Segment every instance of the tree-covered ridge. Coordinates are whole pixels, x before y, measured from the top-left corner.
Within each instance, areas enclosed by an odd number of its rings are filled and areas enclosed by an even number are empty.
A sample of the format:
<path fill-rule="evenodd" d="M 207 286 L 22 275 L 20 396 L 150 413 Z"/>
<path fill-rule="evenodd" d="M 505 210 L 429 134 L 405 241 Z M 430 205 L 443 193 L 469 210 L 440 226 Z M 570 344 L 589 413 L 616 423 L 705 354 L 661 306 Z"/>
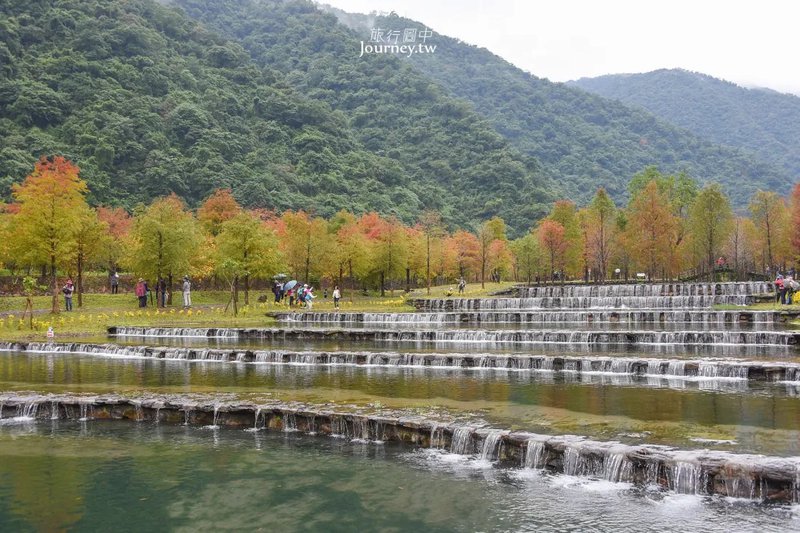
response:
<path fill-rule="evenodd" d="M 359 55 L 361 37 L 308 1 L 238 0 L 212 3 L 199 0 L 173 0 L 176 5 L 209 26 L 237 40 L 251 55 L 259 66 L 279 70 L 296 90 L 326 103 L 346 116 L 356 135 L 368 150 L 397 161 L 402 165 L 404 194 L 396 197 L 396 203 L 418 211 L 426 208 L 439 210 L 447 220 L 465 227 L 495 215 L 501 215 L 515 232 L 521 232 L 546 211 L 553 186 L 545 177 L 534 158 L 524 158 L 477 113 L 469 102 L 455 98 L 437 84 L 393 55 Z"/>
<path fill-rule="evenodd" d="M 792 177 L 775 165 L 761 161 L 749 153 L 711 143 L 660 120 L 651 114 L 565 85 L 538 78 L 517 68 L 490 52 L 448 37 L 436 34 L 437 49 L 434 54 L 419 54 L 406 59 L 407 63 L 436 81 L 453 93 L 472 102 L 477 110 L 490 121 L 495 128 L 525 155 L 536 158 L 569 191 L 570 197 L 584 203 L 588 201 L 597 187 L 602 186 L 620 203 L 627 198 L 626 183 L 637 171 L 654 164 L 666 172 L 684 171 L 703 182 L 718 181 L 724 186 L 736 206 L 743 207 L 757 188 L 772 189 L 790 187 Z M 346 23 L 357 29 L 363 39 L 368 40 L 371 27 L 392 28 L 421 27 L 420 23 L 394 15 L 386 17 L 360 16 L 333 10 Z"/>
<path fill-rule="evenodd" d="M 763 160 L 778 163 L 793 176 L 800 176 L 800 97 L 761 89 L 749 89 L 706 75 L 678 69 L 664 69 L 642 74 L 611 75 L 580 79 L 570 84 L 599 95 L 642 107 L 661 118 L 712 141 L 751 150 Z"/>
<path fill-rule="evenodd" d="M 13 182 L 21 181 L 37 157 L 60 152 L 78 163 L 89 186 L 92 202 L 132 206 L 173 191 L 195 205 L 217 187 L 230 187 L 244 205 L 278 209 L 306 209 L 328 216 L 341 209 L 359 212 L 374 210 L 412 221 L 425 203 L 441 205 L 451 223 L 468 223 L 492 209 L 476 202 L 474 188 L 436 187 L 438 175 L 412 176 L 391 153 L 365 149 L 348 125 L 348 117 L 334 110 L 316 95 L 304 96 L 289 85 L 277 70 L 258 67 L 241 47 L 215 34 L 177 10 L 148 0 L 79 0 L 19 2 L 0 0 L 0 144 L 0 177 L 6 198 Z M 483 161 L 483 172 L 494 177 L 500 165 L 506 165 L 522 179 L 528 176 L 520 163 L 504 153 L 502 148 L 472 147 Z M 450 167 L 461 154 L 451 153 L 420 163 Z M 503 145 L 499 137 L 486 142 Z"/>

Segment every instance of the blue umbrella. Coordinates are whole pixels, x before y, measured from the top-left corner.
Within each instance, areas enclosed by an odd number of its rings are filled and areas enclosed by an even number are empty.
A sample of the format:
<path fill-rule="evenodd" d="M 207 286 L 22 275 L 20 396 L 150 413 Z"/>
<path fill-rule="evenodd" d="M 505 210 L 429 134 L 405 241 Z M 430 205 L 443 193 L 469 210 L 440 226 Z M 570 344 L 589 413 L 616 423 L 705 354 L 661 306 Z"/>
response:
<path fill-rule="evenodd" d="M 285 283 L 283 288 L 286 292 L 287 291 L 293 288 L 298 283 L 296 280 L 292 280 Z"/>

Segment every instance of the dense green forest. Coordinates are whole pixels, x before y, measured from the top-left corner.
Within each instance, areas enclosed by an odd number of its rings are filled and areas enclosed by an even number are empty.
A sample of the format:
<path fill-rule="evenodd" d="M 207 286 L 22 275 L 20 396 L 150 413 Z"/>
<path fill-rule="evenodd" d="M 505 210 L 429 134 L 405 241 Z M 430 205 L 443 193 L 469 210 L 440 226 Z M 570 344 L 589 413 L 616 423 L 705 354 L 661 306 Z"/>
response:
<path fill-rule="evenodd" d="M 61 153 L 76 161 L 90 186 L 92 202 L 130 206 L 173 191 L 195 205 L 217 187 L 230 186 L 245 206 L 305 209 L 327 216 L 342 208 L 357 212 L 375 210 L 411 221 L 425 208 L 437 208 L 452 225 L 466 225 L 499 214 L 521 232 L 546 210 L 551 199 L 533 161 L 525 161 L 467 105 L 446 96 L 433 84 L 418 76 L 407 83 L 408 93 L 398 90 L 392 106 L 374 96 L 389 91 L 398 62 L 394 57 L 371 65 L 358 77 L 341 74 L 354 88 L 346 93 L 364 117 L 360 122 L 331 107 L 322 94 L 291 80 L 297 74 L 278 65 L 257 64 L 241 46 L 202 26 L 176 9 L 148 0 L 77 0 L 20 2 L 0 0 L 0 139 L 0 173 L 3 195 L 8 197 L 9 185 L 24 178 L 40 154 Z M 301 14 L 276 22 L 288 32 L 312 34 L 313 25 L 300 26 L 309 5 L 286 5 Z M 270 47 L 288 63 L 314 62 L 315 54 Z M 416 113 L 400 112 L 400 108 L 414 108 Z M 368 127 L 378 121 L 386 127 Z"/>
<path fill-rule="evenodd" d="M 296 90 L 328 104 L 345 115 L 364 146 L 375 153 L 388 156 L 402 165 L 423 204 L 444 211 L 447 219 L 464 222 L 463 213 L 472 219 L 499 214 L 516 230 L 523 230 L 550 207 L 546 204 L 554 198 L 552 182 L 547 181 L 535 158 L 524 158 L 475 111 L 470 103 L 458 99 L 393 55 L 374 55 L 359 57 L 360 44 L 355 33 L 308 1 L 258 1 L 242 0 L 219 2 L 200 0 L 172 0 L 190 15 L 241 43 L 260 66 L 281 71 Z M 447 198 L 453 196 L 463 199 L 449 212 Z"/>
<path fill-rule="evenodd" d="M 664 69 L 642 74 L 611 75 L 577 80 L 570 84 L 605 97 L 616 99 L 628 105 L 640 106 L 661 118 L 715 142 L 750 149 L 762 159 L 778 163 L 794 177 L 800 176 L 800 97 L 763 89 L 749 89 L 706 75 L 678 69 Z"/>
<path fill-rule="evenodd" d="M 604 186 L 619 203 L 627 198 L 626 185 L 632 175 L 649 165 L 655 165 L 667 172 L 685 171 L 702 182 L 715 181 L 722 183 L 735 205 L 743 207 L 756 189 L 762 188 L 786 191 L 792 182 L 791 176 L 771 160 L 760 160 L 749 152 L 712 143 L 655 117 L 650 113 L 561 84 L 538 78 L 519 69 L 488 51 L 435 33 L 431 41 L 438 45 L 435 53 L 413 55 L 405 61 L 456 95 L 471 101 L 479 112 L 488 119 L 501 134 L 526 155 L 536 158 L 569 191 L 570 197 L 582 202 L 587 202 L 598 186 Z M 420 28 L 420 23 L 394 15 L 383 17 L 347 14 L 335 9 L 330 9 L 344 23 L 355 29 L 361 40 L 368 40 L 373 27 L 393 29 Z"/>

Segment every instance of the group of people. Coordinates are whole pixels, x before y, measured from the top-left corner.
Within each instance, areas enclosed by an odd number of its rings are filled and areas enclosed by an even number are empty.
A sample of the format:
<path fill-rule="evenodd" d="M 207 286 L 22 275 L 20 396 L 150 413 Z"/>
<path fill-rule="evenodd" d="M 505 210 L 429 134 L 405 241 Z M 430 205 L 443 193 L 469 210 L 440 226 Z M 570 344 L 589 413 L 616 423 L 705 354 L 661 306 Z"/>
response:
<path fill-rule="evenodd" d="M 169 294 L 168 282 L 162 277 L 159 278 L 155 285 L 156 307 L 166 307 Z M 148 298 L 151 294 L 151 290 L 147 283 L 143 278 L 139 278 L 134 290 L 134 292 L 138 299 L 139 307 L 144 309 L 148 304 Z M 184 276 L 181 287 L 183 299 L 183 305 L 184 309 L 188 309 L 192 307 L 191 294 L 191 283 L 188 276 Z"/>
<path fill-rule="evenodd" d="M 274 302 L 279 304 L 284 298 L 288 298 L 289 307 L 294 307 L 296 304 L 309 310 L 313 308 L 313 301 L 316 297 L 314 289 L 307 284 L 303 284 L 302 287 L 298 284 L 290 286 L 290 289 L 285 289 L 285 285 L 279 281 L 276 281 L 273 286 Z M 335 286 L 332 295 L 335 309 L 339 309 L 341 297 L 341 293 L 338 286 Z M 326 288 L 323 296 L 327 299 L 328 293 Z"/>
<path fill-rule="evenodd" d="M 785 304 L 792 304 L 794 299 L 794 294 L 800 291 L 800 283 L 794 277 L 792 271 L 785 276 L 779 273 L 776 278 L 775 282 L 776 292 L 776 303 Z"/>

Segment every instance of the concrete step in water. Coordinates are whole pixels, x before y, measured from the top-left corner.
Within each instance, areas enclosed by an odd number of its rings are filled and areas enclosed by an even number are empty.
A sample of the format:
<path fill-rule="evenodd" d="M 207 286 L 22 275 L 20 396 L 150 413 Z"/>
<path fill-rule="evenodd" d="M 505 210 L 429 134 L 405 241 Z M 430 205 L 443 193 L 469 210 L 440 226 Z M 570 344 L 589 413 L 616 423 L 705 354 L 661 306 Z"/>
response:
<path fill-rule="evenodd" d="M 652 296 L 564 297 L 482 298 L 423 298 L 413 299 L 408 302 L 419 311 L 435 312 L 450 311 L 512 311 L 601 309 L 708 309 L 715 305 L 727 305 L 746 306 L 758 302 L 758 297 L 753 295 L 697 295 L 681 296 Z"/>
<path fill-rule="evenodd" d="M 375 413 L 339 412 L 324 407 L 276 403 L 256 405 L 232 401 L 166 396 L 139 398 L 116 396 L 19 395 L 6 393 L 0 395 L 0 424 L 7 425 L 66 419 L 87 422 L 94 420 L 116 420 L 261 430 L 292 431 L 379 442 L 392 441 L 468 455 L 497 463 L 501 466 L 535 468 L 570 475 L 595 477 L 614 482 L 627 482 L 642 486 L 656 485 L 682 494 L 712 494 L 763 501 L 790 503 L 800 502 L 800 458 L 771 457 L 706 450 L 690 450 L 650 445 L 629 445 L 618 442 L 592 440 L 573 435 L 543 435 L 486 427 L 474 427 L 388 412 Z"/>
<path fill-rule="evenodd" d="M 800 382 L 800 363 L 776 361 L 761 361 L 706 359 L 675 359 L 632 357 L 600 357 L 517 354 L 427 353 L 399 352 L 262 350 L 135 346 L 111 344 L 18 342 L 14 343 L 0 343 L 0 351 L 26 351 L 36 353 L 86 354 L 110 357 L 129 357 L 192 361 L 211 361 L 241 363 L 368 366 L 477 369 L 502 369 L 520 371 L 540 371 L 611 374 L 673 378 L 727 379 Z"/>
<path fill-rule="evenodd" d="M 574 285 L 524 286 L 516 287 L 517 295 L 524 298 L 557 297 L 585 297 L 606 298 L 635 296 L 640 297 L 687 296 L 746 296 L 757 295 L 775 292 L 774 284 L 770 282 L 729 282 L 725 283 L 654 283 L 640 284 Z"/>
<path fill-rule="evenodd" d="M 263 328 L 247 329 L 225 328 L 158 328 L 115 326 L 109 328 L 108 335 L 122 337 L 194 337 L 240 339 L 283 340 L 319 340 L 437 343 L 533 344 L 641 346 L 654 345 L 687 346 L 727 345 L 796 347 L 800 342 L 800 333 L 791 331 L 647 331 L 517 330 L 460 330 L 456 329 L 422 330 L 355 329 L 307 328 Z"/>
<path fill-rule="evenodd" d="M 268 314 L 281 322 L 292 324 L 331 324 L 344 326 L 355 325 L 386 325 L 393 326 L 399 324 L 456 326 L 461 325 L 505 324 L 555 325 L 580 324 L 656 324 L 713 328 L 718 327 L 765 327 L 785 324 L 797 318 L 800 313 L 792 312 L 737 310 L 657 310 L 653 309 L 631 310 L 598 310 L 573 311 L 555 310 L 525 311 L 474 311 L 387 313 L 355 312 L 280 312 Z"/>

